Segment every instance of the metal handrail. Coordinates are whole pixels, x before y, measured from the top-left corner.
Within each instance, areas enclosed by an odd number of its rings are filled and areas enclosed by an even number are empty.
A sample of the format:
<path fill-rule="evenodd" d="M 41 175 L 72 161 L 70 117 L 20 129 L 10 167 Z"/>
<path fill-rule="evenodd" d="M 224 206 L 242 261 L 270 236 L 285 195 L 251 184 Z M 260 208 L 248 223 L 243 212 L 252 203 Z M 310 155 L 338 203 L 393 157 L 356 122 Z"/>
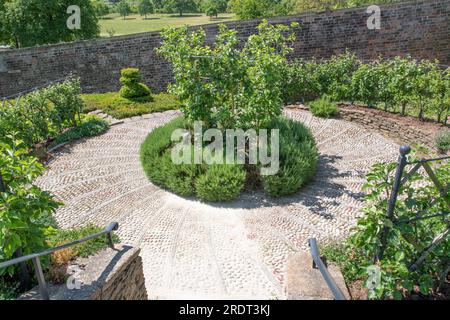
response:
<path fill-rule="evenodd" d="M 43 300 L 50 300 L 48 290 L 43 273 L 39 257 L 50 254 L 54 252 L 68 248 L 73 246 L 93 239 L 98 238 L 106 234 L 108 238 L 109 246 L 114 250 L 114 245 L 112 237 L 112 231 L 118 230 L 119 224 L 116 222 L 112 222 L 102 231 L 98 233 L 85 237 L 63 245 L 47 249 L 41 252 L 31 254 L 13 259 L 0 263 L 0 269 L 4 268 L 30 260 L 32 260 L 34 265 L 36 276 L 38 281 L 40 294 Z"/>
<path fill-rule="evenodd" d="M 312 257 L 315 264 L 321 273 L 328 287 L 336 300 L 346 300 L 345 296 L 341 290 L 337 285 L 320 257 L 316 239 L 311 237 L 308 241 Z"/>

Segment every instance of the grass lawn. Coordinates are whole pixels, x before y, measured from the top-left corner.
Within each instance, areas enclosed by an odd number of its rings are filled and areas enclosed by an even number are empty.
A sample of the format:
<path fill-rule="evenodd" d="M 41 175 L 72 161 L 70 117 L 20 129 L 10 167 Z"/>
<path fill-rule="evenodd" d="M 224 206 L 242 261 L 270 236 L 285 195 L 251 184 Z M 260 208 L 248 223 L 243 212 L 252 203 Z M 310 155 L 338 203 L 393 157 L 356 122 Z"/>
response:
<path fill-rule="evenodd" d="M 179 26 L 187 24 L 192 26 L 236 20 L 235 15 L 233 14 L 220 14 L 218 18 L 211 19 L 203 14 L 185 14 L 181 17 L 176 14 L 156 14 L 148 15 L 147 19 L 137 14 L 130 15 L 124 19 L 116 13 L 108 15 L 99 21 L 101 29 L 101 36 L 108 37 L 109 35 L 108 30 L 114 30 L 114 36 L 139 33 L 153 31 L 157 31 L 169 26 Z"/>
<path fill-rule="evenodd" d="M 82 97 L 86 105 L 84 112 L 96 110 L 96 109 L 101 110 L 106 113 L 117 119 L 121 119 L 150 113 L 154 112 L 178 109 L 179 103 L 175 97 L 166 93 L 153 94 L 153 101 L 149 102 L 136 102 L 128 99 L 122 98 L 118 92 L 109 92 L 111 93 L 95 94 L 83 94 Z"/>

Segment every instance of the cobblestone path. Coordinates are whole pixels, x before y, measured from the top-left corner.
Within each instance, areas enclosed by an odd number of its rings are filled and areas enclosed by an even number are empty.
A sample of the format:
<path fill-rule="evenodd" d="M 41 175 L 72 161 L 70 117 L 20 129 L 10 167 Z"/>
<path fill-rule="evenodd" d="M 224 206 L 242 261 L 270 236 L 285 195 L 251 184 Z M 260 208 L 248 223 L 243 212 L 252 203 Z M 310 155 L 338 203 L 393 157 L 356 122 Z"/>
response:
<path fill-rule="evenodd" d="M 344 237 L 355 223 L 361 204 L 363 176 L 374 162 L 396 160 L 398 146 L 380 135 L 354 124 L 340 120 L 314 118 L 309 112 L 286 108 L 285 115 L 303 123 L 312 130 L 321 153 L 316 179 L 295 195 L 277 200 L 267 200 L 262 194 L 246 194 L 233 204 L 211 205 L 183 198 L 160 189 L 148 181 L 140 165 L 139 152 L 140 145 L 151 130 L 177 116 L 177 112 L 171 111 L 127 119 L 124 123 L 113 126 L 107 133 L 58 150 L 48 165 L 49 169 L 36 183 L 55 194 L 65 205 L 57 211 L 56 218 L 61 227 L 70 228 L 91 222 L 102 226 L 117 220 L 120 225 L 118 233 L 123 242 L 141 247 L 148 295 L 152 299 L 235 299 L 283 299 L 287 255 L 291 251 L 307 250 L 307 238 L 317 236 L 319 243 Z"/>

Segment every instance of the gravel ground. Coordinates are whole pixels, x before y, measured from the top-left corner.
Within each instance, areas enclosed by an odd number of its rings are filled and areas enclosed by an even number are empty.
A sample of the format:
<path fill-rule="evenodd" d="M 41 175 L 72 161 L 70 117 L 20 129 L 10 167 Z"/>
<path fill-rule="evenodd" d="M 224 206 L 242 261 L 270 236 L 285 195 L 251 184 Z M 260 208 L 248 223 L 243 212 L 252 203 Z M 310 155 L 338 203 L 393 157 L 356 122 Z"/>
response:
<path fill-rule="evenodd" d="M 355 223 L 362 203 L 364 175 L 373 163 L 384 161 L 395 161 L 398 153 L 398 145 L 355 124 L 341 120 L 315 118 L 307 111 L 286 108 L 285 115 L 301 122 L 311 129 L 316 139 L 320 153 L 318 171 L 314 181 L 293 196 L 272 200 L 259 193 L 245 194 L 232 204 L 207 204 L 191 199 L 182 198 L 158 188 L 148 181 L 140 165 L 139 152 L 140 145 L 152 129 L 165 123 L 178 115 L 176 110 L 132 118 L 114 126 L 104 135 L 84 140 L 58 150 L 48 165 L 48 171 L 38 179 L 37 184 L 55 194 L 65 205 L 56 212 L 56 219 L 63 229 L 90 223 L 105 225 L 112 221 L 118 221 L 120 225 L 118 233 L 123 242 L 141 247 L 148 295 L 151 299 L 285 299 L 284 284 L 288 252 L 307 250 L 307 238 L 316 237 L 320 243 L 344 238 Z"/>

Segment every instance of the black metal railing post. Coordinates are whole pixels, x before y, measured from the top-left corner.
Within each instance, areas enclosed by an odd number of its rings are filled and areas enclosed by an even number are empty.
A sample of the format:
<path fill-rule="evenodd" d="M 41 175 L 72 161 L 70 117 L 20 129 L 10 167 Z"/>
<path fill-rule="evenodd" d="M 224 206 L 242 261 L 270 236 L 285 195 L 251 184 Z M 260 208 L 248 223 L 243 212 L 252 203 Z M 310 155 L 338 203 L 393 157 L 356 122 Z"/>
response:
<path fill-rule="evenodd" d="M 400 189 L 403 172 L 408 162 L 407 157 L 411 150 L 410 146 L 401 146 L 399 150 L 400 154 L 395 175 L 393 187 L 388 200 L 386 218 L 391 221 L 393 221 L 395 206 L 397 200 L 399 189 Z M 389 228 L 385 223 L 380 236 L 380 244 L 374 258 L 374 262 L 382 259 L 386 247 L 388 232 L 389 234 Z"/>

